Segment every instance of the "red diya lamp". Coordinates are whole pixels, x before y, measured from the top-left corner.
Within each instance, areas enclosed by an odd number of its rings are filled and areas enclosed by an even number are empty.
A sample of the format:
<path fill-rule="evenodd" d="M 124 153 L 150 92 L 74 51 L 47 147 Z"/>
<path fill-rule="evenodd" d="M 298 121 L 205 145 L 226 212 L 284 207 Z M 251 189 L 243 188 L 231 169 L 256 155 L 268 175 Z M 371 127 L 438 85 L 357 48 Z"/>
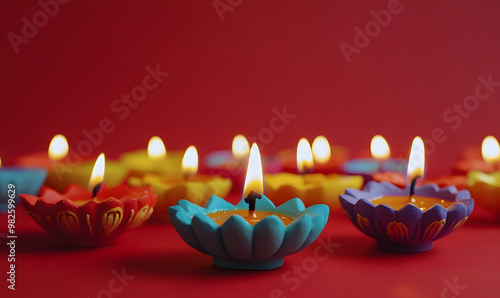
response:
<path fill-rule="evenodd" d="M 250 149 L 249 143 L 245 136 L 238 134 L 233 138 L 231 151 L 227 150 L 216 151 L 209 154 L 205 157 L 199 171 L 204 174 L 212 175 L 216 174 L 231 179 L 233 183 L 233 190 L 242 189 L 245 177 L 245 173 L 249 155 Z M 266 173 L 279 173 L 282 169 L 282 165 L 275 157 L 265 156 L 263 158 L 263 171 Z"/>
<path fill-rule="evenodd" d="M 483 139 L 482 145 L 480 150 L 478 147 L 472 147 L 466 148 L 459 159 L 455 164 L 453 168 L 453 173 L 456 175 L 466 175 L 470 171 L 479 171 L 490 174 L 496 171 L 500 171 L 500 163 L 497 161 L 489 160 L 484 158 L 484 153 L 489 153 L 484 151 L 487 148 L 493 148 L 497 139 L 492 136 L 488 136 Z"/>
<path fill-rule="evenodd" d="M 39 196 L 24 194 L 20 195 L 22 203 L 27 213 L 43 228 L 67 244 L 85 246 L 98 246 L 108 244 L 124 232 L 139 226 L 150 217 L 157 199 L 157 195 L 153 193 L 150 187 L 140 187 L 130 188 L 124 184 L 111 188 L 106 187 L 103 182 L 104 178 L 105 159 L 102 153 L 95 163 L 89 184 L 89 191 L 78 185 L 72 184 L 62 194 L 48 187 L 42 187 Z"/>
<path fill-rule="evenodd" d="M 330 146 L 328 139 L 320 134 L 313 140 L 312 147 L 313 155 L 315 163 L 314 172 L 326 174 L 333 173 L 342 173 L 342 166 L 344 162 L 348 160 L 349 154 L 347 148 L 340 146 Z M 283 165 L 283 172 L 293 173 L 297 173 L 296 162 L 296 151 L 292 149 L 283 150 L 276 155 Z"/>
<path fill-rule="evenodd" d="M 26 166 L 43 168 L 48 170 L 57 162 L 66 163 L 70 162 L 68 160 L 69 145 L 65 136 L 61 134 L 56 134 L 52 139 L 49 144 L 48 151 L 34 153 L 29 155 L 22 156 L 16 159 L 16 164 L 22 166 Z"/>

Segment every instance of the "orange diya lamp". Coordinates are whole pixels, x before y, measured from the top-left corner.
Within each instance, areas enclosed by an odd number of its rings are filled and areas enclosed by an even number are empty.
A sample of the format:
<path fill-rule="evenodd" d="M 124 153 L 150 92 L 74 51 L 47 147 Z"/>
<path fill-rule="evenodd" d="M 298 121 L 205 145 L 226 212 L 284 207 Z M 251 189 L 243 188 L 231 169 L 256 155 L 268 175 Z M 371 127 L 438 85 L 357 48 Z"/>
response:
<path fill-rule="evenodd" d="M 488 136 L 483 139 L 482 143 L 481 148 L 476 146 L 466 147 L 461 154 L 458 161 L 454 164 L 453 171 L 454 175 L 462 175 L 466 176 L 471 171 L 478 171 L 489 174 L 500 171 L 500 162 L 494 160 L 487 157 L 485 159 L 485 154 L 491 153 L 494 157 L 494 152 L 487 152 L 483 151 L 487 148 L 487 150 L 494 150 L 496 143 L 498 143 L 494 136 Z"/>
<path fill-rule="evenodd" d="M 223 197 L 227 196 L 231 189 L 232 185 L 231 180 L 218 175 L 204 175 L 198 174 L 198 154 L 195 146 L 190 146 L 186 150 L 181 163 L 181 174 L 174 175 L 152 174 L 146 174 L 141 177 L 129 177 L 128 184 L 132 186 L 151 186 L 153 190 L 158 196 L 158 201 L 152 218 L 158 221 L 168 222 L 168 208 L 175 205 L 181 199 L 188 200 L 198 205 L 204 205 L 212 194 Z"/>
<path fill-rule="evenodd" d="M 332 174 L 312 173 L 315 166 L 315 161 L 327 159 L 331 153 L 325 145 L 320 151 L 316 145 L 314 152 L 307 140 L 303 137 L 298 144 L 296 154 L 296 167 L 299 174 L 286 173 L 270 174 L 265 175 L 265 186 L 266 192 L 273 200 L 277 204 L 281 204 L 292 198 L 300 197 L 306 206 L 317 204 L 327 204 L 331 209 L 339 207 L 338 196 L 343 193 L 346 188 L 361 188 L 363 181 L 362 176 L 351 175 L 347 176 L 336 174 Z"/>
<path fill-rule="evenodd" d="M 152 191 L 150 187 L 140 187 L 130 188 L 124 185 L 109 188 L 103 183 L 105 170 L 105 157 L 102 153 L 95 163 L 87 190 L 78 185 L 72 184 L 62 194 L 49 187 L 42 187 L 39 196 L 24 194 L 20 195 L 22 203 L 27 213 L 43 228 L 67 244 L 86 246 L 98 246 L 108 244 L 125 231 L 138 227 L 151 216 L 157 197 Z"/>
<path fill-rule="evenodd" d="M 465 222 L 473 209 L 474 202 L 467 191 L 459 191 L 453 186 L 441 188 L 434 184 L 428 184 L 420 187 L 416 186 L 417 179 L 424 177 L 425 167 L 425 157 L 424 144 L 421 138 L 417 137 L 413 141 L 407 169 L 408 185 L 403 189 L 387 182 L 380 182 L 371 181 L 361 190 L 347 189 L 345 194 L 340 196 L 340 202 L 345 213 L 357 228 L 365 234 L 376 239 L 379 248 L 386 250 L 401 252 L 423 252 L 431 249 L 433 241 L 455 230 Z"/>
<path fill-rule="evenodd" d="M 489 173 L 482 172 L 482 171 L 475 170 L 469 172 L 467 176 L 467 188 L 478 202 L 482 206 L 495 213 L 500 216 L 500 171 Z M 483 140 L 482 147 L 483 160 L 493 168 L 499 169 L 500 163 L 500 147 L 496 138 L 492 136 L 488 136 Z"/>
<path fill-rule="evenodd" d="M 277 268 L 283 264 L 285 256 L 298 252 L 305 248 L 317 238 L 326 224 L 328 217 L 328 207 L 324 205 L 316 205 L 305 209 L 304 205 L 300 199 L 295 198 L 277 207 L 263 194 L 262 165 L 257 145 L 253 144 L 250 153 L 244 191 L 248 195 L 235 206 L 216 196 L 211 197 L 204 208 L 185 200 L 180 200 L 177 205 L 169 208 L 169 215 L 176 230 L 186 243 L 200 252 L 211 255 L 216 266 L 225 268 L 251 270 L 263 270 Z"/>

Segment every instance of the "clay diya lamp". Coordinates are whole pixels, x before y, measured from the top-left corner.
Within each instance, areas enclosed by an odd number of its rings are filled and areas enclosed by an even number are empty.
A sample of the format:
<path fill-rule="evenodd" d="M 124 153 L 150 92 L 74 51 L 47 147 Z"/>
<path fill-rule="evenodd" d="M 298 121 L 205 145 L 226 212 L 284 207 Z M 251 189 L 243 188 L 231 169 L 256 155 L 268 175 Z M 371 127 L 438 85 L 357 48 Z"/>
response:
<path fill-rule="evenodd" d="M 184 199 L 201 206 L 205 205 L 210 196 L 215 195 L 222 197 L 227 196 L 231 190 L 232 184 L 231 180 L 217 175 L 205 175 L 197 174 L 198 168 L 198 154 L 195 146 L 190 146 L 185 152 L 182 163 L 182 174 L 174 175 L 163 175 L 147 174 L 141 177 L 130 177 L 127 183 L 131 186 L 150 186 L 158 196 L 158 200 L 152 218 L 157 221 L 164 222 L 168 222 L 168 208 L 175 205 L 180 199 Z"/>
<path fill-rule="evenodd" d="M 47 171 L 42 168 L 37 168 L 18 166 L 3 166 L 0 159 L 0 213 L 5 212 L 9 209 L 13 209 L 19 202 L 17 199 L 19 193 L 25 193 L 33 195 L 37 195 L 47 176 Z"/>
<path fill-rule="evenodd" d="M 338 200 L 338 196 L 344 192 L 346 188 L 361 188 L 363 184 L 363 180 L 362 176 L 332 174 L 312 173 L 315 166 L 314 156 L 308 141 L 303 137 L 299 142 L 297 149 L 296 163 L 298 174 L 287 173 L 269 174 L 265 175 L 265 185 L 266 194 L 272 199 L 275 204 L 280 205 L 293 198 L 299 197 L 304 202 L 305 206 L 310 206 L 316 204 L 325 204 L 329 206 L 331 210 L 340 206 Z"/>
<path fill-rule="evenodd" d="M 40 194 L 36 196 L 25 194 L 20 195 L 25 210 L 42 228 L 54 235 L 60 240 L 66 244 L 82 246 L 99 246 L 111 243 L 124 232 L 137 227 L 147 220 L 152 213 L 157 197 L 149 187 L 130 188 L 125 185 L 109 188 L 101 182 L 104 176 L 104 157 L 102 154 L 98 159 L 89 186 L 92 190 L 91 192 L 77 185 L 70 185 L 65 193 L 60 193 L 48 187 L 42 187 Z"/>
<path fill-rule="evenodd" d="M 359 175 L 363 176 L 365 183 L 372 180 L 375 173 L 382 173 L 386 172 L 397 173 L 404 173 L 406 170 L 407 160 L 402 159 L 390 158 L 391 154 L 390 148 L 386 140 L 381 135 L 377 135 L 372 138 L 370 146 L 370 151 L 373 158 L 358 158 L 350 160 L 344 163 L 343 168 L 343 173 L 351 175 Z M 385 176 L 380 176 L 377 178 L 384 178 L 392 181 L 393 175 L 389 174 Z"/>
<path fill-rule="evenodd" d="M 133 176 L 142 177 L 147 174 L 164 175 L 181 175 L 181 164 L 184 152 L 180 151 L 169 151 L 167 152 L 164 144 L 161 138 L 157 136 L 154 136 L 149 140 L 147 150 L 138 150 L 122 154 L 119 159 L 122 166 L 127 169 L 129 176 Z"/>
<path fill-rule="evenodd" d="M 169 208 L 169 215 L 176 230 L 186 243 L 198 251 L 212 256 L 215 265 L 223 268 L 253 270 L 264 270 L 280 267 L 284 261 L 284 257 L 298 252 L 304 249 L 317 238 L 325 226 L 328 218 L 329 211 L 327 205 L 315 205 L 306 209 L 301 200 L 296 198 L 276 207 L 271 200 L 261 194 L 263 188 L 262 179 L 262 167 L 257 146 L 254 144 L 251 150 L 244 191 L 249 194 L 236 205 L 230 203 L 216 196 L 212 196 L 205 207 L 201 207 L 188 201 L 182 200 L 175 206 Z"/>
<path fill-rule="evenodd" d="M 364 234 L 377 240 L 377 245 L 380 249 L 399 252 L 421 252 L 431 250 L 434 241 L 445 236 L 459 228 L 467 219 L 473 210 L 474 202 L 468 191 L 457 191 L 454 186 L 440 188 L 434 184 L 429 184 L 419 187 L 415 186 L 416 181 L 419 176 L 423 176 L 424 170 L 424 151 L 423 142 L 420 138 L 416 138 L 413 143 L 408 166 L 408 175 L 412 183 L 403 189 L 387 182 L 380 182 L 370 181 L 363 190 L 347 189 L 345 193 L 340 196 L 340 202 L 345 213 L 354 225 Z"/>
<path fill-rule="evenodd" d="M 500 216 L 500 171 L 489 173 L 475 170 L 469 172 L 467 176 L 467 189 L 469 189 L 471 193 L 480 205 Z M 497 140 L 493 136 L 489 136 L 484 139 L 482 146 L 482 155 L 485 163 L 497 169 L 500 162 L 500 147 Z"/>
<path fill-rule="evenodd" d="M 326 174 L 335 173 L 339 174 L 342 173 L 342 165 L 349 159 L 349 150 L 345 147 L 336 145 L 330 146 L 329 142 L 326 137 L 319 135 L 314 139 L 312 147 L 315 163 L 314 172 Z M 283 172 L 293 173 L 297 173 L 296 162 L 296 150 L 291 149 L 280 151 L 277 155 L 277 157 L 283 165 Z"/>

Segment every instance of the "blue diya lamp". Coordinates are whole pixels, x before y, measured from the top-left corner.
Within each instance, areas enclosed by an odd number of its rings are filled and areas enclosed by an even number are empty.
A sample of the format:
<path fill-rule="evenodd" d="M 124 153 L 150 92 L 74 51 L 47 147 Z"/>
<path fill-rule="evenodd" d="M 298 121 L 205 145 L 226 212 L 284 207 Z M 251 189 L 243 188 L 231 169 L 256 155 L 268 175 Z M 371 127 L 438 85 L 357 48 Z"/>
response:
<path fill-rule="evenodd" d="M 467 219 L 473 210 L 474 202 L 467 190 L 458 191 L 454 186 L 440 188 L 434 184 L 428 184 L 421 187 L 407 186 L 403 190 L 390 183 L 370 181 L 362 190 L 346 189 L 345 194 L 340 195 L 340 202 L 344 212 L 355 226 L 366 235 L 377 240 L 377 246 L 381 249 L 399 252 L 421 252 L 430 250 L 433 246 L 433 241 L 443 237 L 458 229 Z M 408 195 L 412 187 L 415 187 L 411 202 Z"/>
<path fill-rule="evenodd" d="M 252 191 L 248 196 L 240 201 L 236 206 L 216 196 L 212 196 L 204 208 L 185 200 L 180 200 L 177 205 L 169 208 L 170 219 L 176 230 L 186 243 L 198 251 L 212 256 L 215 265 L 223 268 L 253 270 L 264 270 L 280 267 L 284 261 L 284 257 L 301 251 L 311 244 L 321 233 L 327 222 L 329 214 L 329 209 L 327 205 L 320 204 L 311 206 L 306 209 L 302 201 L 296 197 L 277 207 L 266 197 Z"/>
<path fill-rule="evenodd" d="M 16 205 L 21 201 L 17 198 L 19 194 L 24 193 L 33 195 L 37 195 L 47 176 L 47 170 L 40 168 L 34 168 L 14 166 L 0 167 L 0 213 L 6 212 L 8 209 L 8 205 L 9 195 L 13 194 L 16 201 Z M 10 184 L 14 185 L 9 187 Z"/>

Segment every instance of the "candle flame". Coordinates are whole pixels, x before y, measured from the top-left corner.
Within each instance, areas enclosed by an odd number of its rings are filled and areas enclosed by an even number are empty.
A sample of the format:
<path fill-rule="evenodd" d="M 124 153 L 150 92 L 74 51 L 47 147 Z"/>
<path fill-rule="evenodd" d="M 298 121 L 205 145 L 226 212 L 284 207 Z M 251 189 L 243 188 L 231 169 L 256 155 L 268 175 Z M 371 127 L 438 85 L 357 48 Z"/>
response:
<path fill-rule="evenodd" d="M 490 163 L 499 162 L 500 160 L 500 148 L 499 144 L 497 140 L 494 136 L 489 136 L 485 137 L 482 143 L 482 154 L 484 161 Z"/>
<path fill-rule="evenodd" d="M 250 151 L 248 165 L 244 185 L 243 196 L 245 196 L 252 190 L 258 193 L 263 193 L 263 174 L 261 157 L 259 149 L 256 143 L 253 143 Z"/>
<path fill-rule="evenodd" d="M 157 136 L 153 136 L 149 141 L 147 150 L 148 154 L 148 157 L 153 160 L 157 160 L 166 158 L 166 151 L 165 146 L 161 138 Z"/>
<path fill-rule="evenodd" d="M 307 139 L 303 138 L 302 137 L 299 141 L 297 148 L 297 168 L 299 173 L 304 174 L 309 172 L 313 170 L 314 164 L 311 148 L 309 143 Z"/>
<path fill-rule="evenodd" d="M 232 151 L 234 158 L 240 159 L 249 157 L 248 156 L 250 151 L 250 147 L 248 142 L 244 135 L 239 134 L 234 137 L 232 144 Z"/>
<path fill-rule="evenodd" d="M 182 170 L 183 174 L 188 176 L 195 175 L 197 174 L 198 168 L 198 154 L 197 150 L 195 146 L 191 145 L 187 149 L 183 157 L 182 162 Z"/>
<path fill-rule="evenodd" d="M 330 159 L 331 155 L 331 152 L 330 145 L 326 137 L 325 137 L 321 135 L 316 137 L 312 144 L 312 151 L 313 157 L 315 162 L 322 164 L 323 164 L 327 163 Z"/>
<path fill-rule="evenodd" d="M 69 148 L 67 140 L 65 136 L 61 134 L 56 134 L 52 139 L 49 145 L 48 153 L 50 160 L 54 160 L 55 161 L 60 160 L 64 158 L 68 155 Z"/>
<path fill-rule="evenodd" d="M 411 182 L 414 178 L 419 177 L 423 178 L 425 170 L 425 147 L 422 139 L 418 136 L 413 139 L 410 153 L 407 170 L 407 179 Z"/>
<path fill-rule="evenodd" d="M 101 153 L 97 159 L 93 168 L 91 176 L 89 181 L 88 188 L 91 191 L 100 183 L 104 182 L 105 166 L 105 157 L 104 153 Z"/>
<path fill-rule="evenodd" d="M 380 160 L 384 160 L 390 157 L 390 148 L 387 142 L 383 136 L 379 135 L 376 135 L 372 138 L 370 148 L 373 158 Z"/>

